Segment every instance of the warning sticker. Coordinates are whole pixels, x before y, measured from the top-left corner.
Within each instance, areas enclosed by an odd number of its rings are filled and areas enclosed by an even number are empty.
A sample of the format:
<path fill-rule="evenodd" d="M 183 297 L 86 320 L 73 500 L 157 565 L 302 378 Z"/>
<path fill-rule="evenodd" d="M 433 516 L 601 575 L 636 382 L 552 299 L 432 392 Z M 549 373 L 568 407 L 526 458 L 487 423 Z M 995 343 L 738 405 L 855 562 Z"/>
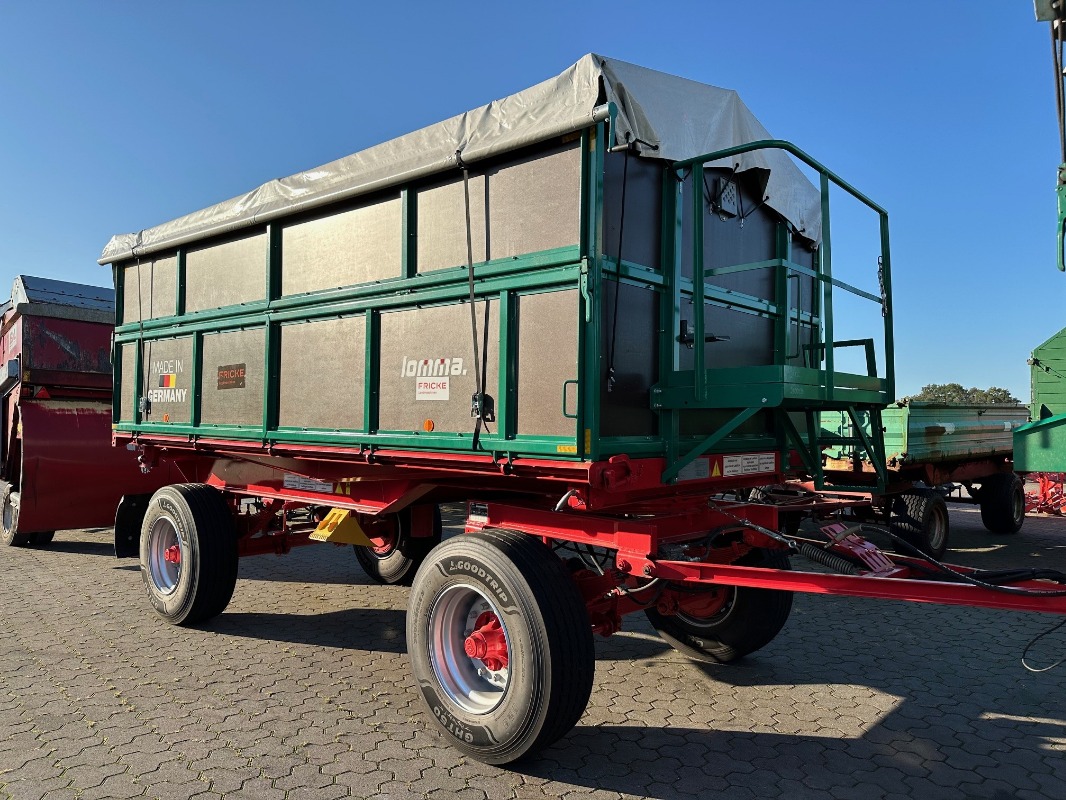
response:
<path fill-rule="evenodd" d="M 776 455 L 772 453 L 759 453 L 755 454 L 727 455 L 722 457 L 722 476 L 735 476 L 776 472 Z"/>
<path fill-rule="evenodd" d="M 330 482 L 322 481 L 298 475 L 290 474 L 285 474 L 283 481 L 283 487 L 303 491 L 333 493 L 334 489 L 334 484 Z"/>
<path fill-rule="evenodd" d="M 709 459 L 705 458 L 697 458 L 692 462 L 684 466 L 679 472 L 677 478 L 678 481 L 701 480 L 710 477 L 710 470 Z"/>
<path fill-rule="evenodd" d="M 416 379 L 416 387 L 415 400 L 443 401 L 448 401 L 450 397 L 449 382 L 449 377 L 425 377 Z"/>

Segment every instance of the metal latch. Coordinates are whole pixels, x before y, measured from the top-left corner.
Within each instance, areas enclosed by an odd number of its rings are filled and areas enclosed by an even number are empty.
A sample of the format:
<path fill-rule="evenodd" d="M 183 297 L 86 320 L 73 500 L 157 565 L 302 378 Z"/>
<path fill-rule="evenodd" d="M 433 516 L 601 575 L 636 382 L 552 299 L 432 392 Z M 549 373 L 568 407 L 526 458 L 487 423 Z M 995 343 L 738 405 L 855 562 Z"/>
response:
<path fill-rule="evenodd" d="M 680 333 L 677 339 L 678 342 L 685 345 L 690 349 L 694 348 L 695 337 L 691 329 L 690 331 L 688 319 L 680 319 Z M 729 341 L 731 337 L 709 334 L 704 337 L 705 342 L 710 342 Z"/>
<path fill-rule="evenodd" d="M 491 395 L 481 392 L 472 394 L 471 401 L 471 411 L 470 416 L 474 418 L 478 418 L 485 422 L 496 422 L 495 416 L 494 401 Z"/>

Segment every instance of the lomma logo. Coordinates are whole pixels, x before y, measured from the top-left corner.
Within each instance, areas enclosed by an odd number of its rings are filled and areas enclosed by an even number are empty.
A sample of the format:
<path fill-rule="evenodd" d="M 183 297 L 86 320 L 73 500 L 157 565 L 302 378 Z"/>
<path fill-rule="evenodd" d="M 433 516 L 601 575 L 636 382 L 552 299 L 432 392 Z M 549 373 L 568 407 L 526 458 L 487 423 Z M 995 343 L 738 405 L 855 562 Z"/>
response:
<path fill-rule="evenodd" d="M 401 377 L 426 377 L 455 376 L 468 374 L 464 368 L 464 361 L 462 357 L 451 358 L 437 357 L 439 358 L 409 359 L 404 355 L 401 370 Z"/>

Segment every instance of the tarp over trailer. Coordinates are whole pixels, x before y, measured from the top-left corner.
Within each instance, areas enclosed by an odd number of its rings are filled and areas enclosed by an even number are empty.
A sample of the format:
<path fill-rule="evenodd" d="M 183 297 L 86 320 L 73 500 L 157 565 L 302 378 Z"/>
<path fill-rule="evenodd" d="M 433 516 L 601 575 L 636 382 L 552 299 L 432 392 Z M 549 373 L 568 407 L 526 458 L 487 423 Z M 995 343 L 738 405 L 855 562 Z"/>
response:
<path fill-rule="evenodd" d="M 308 171 L 272 181 L 242 195 L 163 224 L 134 233 L 113 236 L 98 261 L 103 265 L 248 227 L 457 167 L 457 152 L 464 163 L 471 163 L 590 126 L 610 103 L 618 110 L 612 126 L 615 144 L 634 143 L 638 153 L 673 162 L 772 137 L 740 99 L 738 93 L 590 53 L 556 77 L 508 97 Z M 820 238 L 820 194 L 787 155 L 778 150 L 760 150 L 739 155 L 732 164 L 711 163 L 707 165 L 761 171 L 766 205 L 780 213 L 806 238 L 816 241 Z"/>

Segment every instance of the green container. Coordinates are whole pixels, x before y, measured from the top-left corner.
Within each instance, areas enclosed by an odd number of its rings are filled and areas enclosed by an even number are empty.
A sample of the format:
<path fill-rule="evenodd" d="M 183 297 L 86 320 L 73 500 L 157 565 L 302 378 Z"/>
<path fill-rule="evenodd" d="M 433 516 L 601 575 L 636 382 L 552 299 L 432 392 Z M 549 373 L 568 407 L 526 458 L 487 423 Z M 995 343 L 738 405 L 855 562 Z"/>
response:
<path fill-rule="evenodd" d="M 1066 328 L 1058 332 L 1033 350 L 1029 362 L 1031 369 L 1031 412 L 1033 420 L 1041 420 L 1056 415 L 1066 413 Z"/>
<path fill-rule="evenodd" d="M 1024 405 L 951 404 L 912 401 L 892 405 L 882 412 L 887 463 L 891 469 L 921 464 L 970 461 L 1011 454 L 1013 447 L 1013 432 L 1027 423 L 1030 413 Z M 850 426 L 841 424 L 839 415 L 822 415 L 824 436 L 838 439 L 828 451 L 830 458 L 847 459 L 852 449 L 845 440 L 850 436 Z"/>

